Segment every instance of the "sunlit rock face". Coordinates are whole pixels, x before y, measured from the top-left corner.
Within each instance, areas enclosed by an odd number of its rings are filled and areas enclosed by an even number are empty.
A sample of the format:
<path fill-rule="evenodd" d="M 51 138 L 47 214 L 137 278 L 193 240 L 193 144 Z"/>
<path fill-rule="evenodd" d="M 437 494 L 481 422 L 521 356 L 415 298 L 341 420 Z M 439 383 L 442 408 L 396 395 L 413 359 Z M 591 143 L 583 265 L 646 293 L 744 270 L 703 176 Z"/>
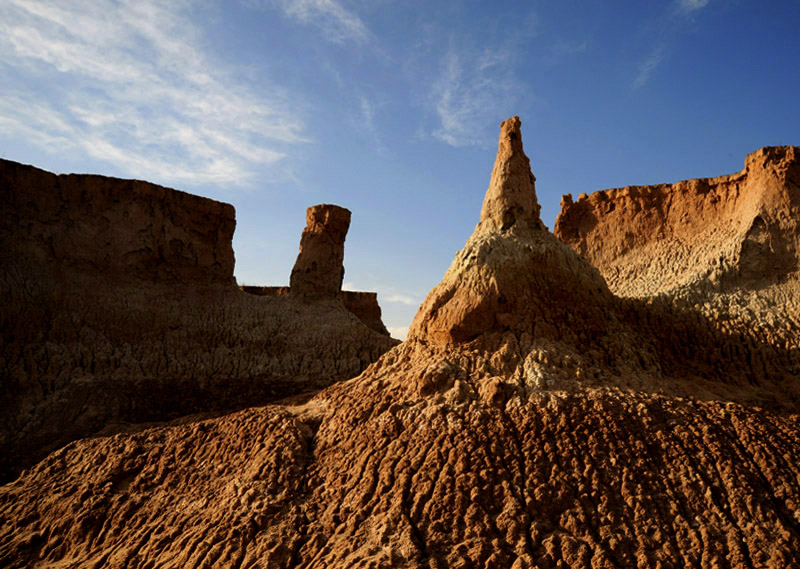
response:
<path fill-rule="evenodd" d="M 321 204 L 308 208 L 306 215 L 307 224 L 303 231 L 300 244 L 300 250 L 290 278 L 290 295 L 302 298 L 337 298 L 341 290 L 344 276 L 344 244 L 351 217 L 351 211 L 335 205 Z"/>

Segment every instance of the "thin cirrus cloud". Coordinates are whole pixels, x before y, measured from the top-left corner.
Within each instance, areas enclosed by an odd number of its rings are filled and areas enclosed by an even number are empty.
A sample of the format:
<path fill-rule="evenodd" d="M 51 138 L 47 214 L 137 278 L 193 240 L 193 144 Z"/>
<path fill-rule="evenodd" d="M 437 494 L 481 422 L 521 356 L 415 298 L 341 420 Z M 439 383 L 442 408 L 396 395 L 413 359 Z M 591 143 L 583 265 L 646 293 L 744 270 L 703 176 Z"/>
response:
<path fill-rule="evenodd" d="M 634 87 L 639 88 L 645 85 L 653 72 L 661 62 L 664 56 L 665 47 L 662 45 L 655 47 L 648 57 L 644 60 L 640 66 L 638 74 L 634 81 Z"/>
<path fill-rule="evenodd" d="M 708 5 L 711 0 L 677 0 L 672 6 L 673 11 L 672 16 L 669 20 L 667 28 L 667 35 L 672 36 L 682 29 L 682 24 L 692 19 L 694 14 Z M 633 82 L 633 87 L 637 89 L 642 87 L 649 81 L 655 70 L 661 63 L 664 59 L 667 47 L 667 41 L 662 41 L 659 45 L 655 46 L 650 52 L 646 59 L 641 62 L 638 73 Z"/>
<path fill-rule="evenodd" d="M 202 51 L 200 31 L 188 24 L 185 12 L 193 6 L 191 0 L 145 0 L 133 1 L 93 0 L 77 1 L 6 0 L 0 10 L 0 68 L 6 67 L 7 86 L 0 96 L 0 135 L 18 136 L 50 152 L 74 151 L 108 163 L 129 175 L 167 182 L 247 186 L 257 170 L 267 166 L 278 177 L 288 147 L 305 142 L 304 125 L 277 88 L 270 97 L 257 94 L 231 76 L 226 76 Z"/>
<path fill-rule="evenodd" d="M 369 40 L 371 36 L 369 29 L 360 17 L 353 11 L 347 9 L 341 3 L 334 0 L 245 0 L 248 5 L 262 7 L 277 7 L 288 17 L 302 23 L 316 27 L 322 32 L 326 39 L 334 43 L 341 44 L 348 42 L 363 43 Z"/>
<path fill-rule="evenodd" d="M 709 3 L 709 0 L 679 0 L 678 10 L 682 12 L 687 14 L 703 8 Z"/>
<path fill-rule="evenodd" d="M 434 85 L 432 93 L 439 125 L 433 132 L 433 136 L 452 146 L 457 147 L 485 144 L 490 138 L 484 136 L 488 117 L 501 113 L 503 106 L 514 100 L 514 95 L 520 88 L 511 73 L 510 54 L 504 49 L 485 49 L 477 54 L 455 49 L 452 45 L 442 60 L 442 73 Z"/>

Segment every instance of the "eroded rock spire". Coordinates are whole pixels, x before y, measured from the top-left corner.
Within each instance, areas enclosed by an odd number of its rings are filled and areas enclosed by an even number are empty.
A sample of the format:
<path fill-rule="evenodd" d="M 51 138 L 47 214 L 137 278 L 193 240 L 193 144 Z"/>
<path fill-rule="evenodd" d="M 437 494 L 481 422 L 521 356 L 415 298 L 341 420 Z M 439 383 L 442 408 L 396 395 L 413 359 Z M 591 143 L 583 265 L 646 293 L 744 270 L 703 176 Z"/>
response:
<path fill-rule="evenodd" d="M 490 182 L 481 211 L 481 222 L 477 229 L 506 231 L 514 227 L 520 228 L 541 229 L 545 228 L 540 218 L 540 209 L 535 190 L 535 178 L 531 170 L 530 161 L 524 152 L 520 128 L 521 122 L 518 115 L 501 122 L 497 154 Z"/>
<path fill-rule="evenodd" d="M 535 179 L 530 169 L 530 161 L 523 151 L 519 117 L 513 117 L 501 123 L 498 153 L 482 209 L 480 222 L 462 250 L 458 253 L 440 284 L 433 289 L 423 303 L 410 328 L 408 338 L 439 344 L 456 344 L 507 332 L 557 339 L 579 322 L 585 322 L 586 331 L 602 326 L 602 306 L 612 298 L 600 274 L 547 230 L 540 218 L 540 210 L 535 191 Z"/>
<path fill-rule="evenodd" d="M 308 208 L 306 214 L 307 224 L 302 233 L 299 253 L 290 278 L 290 295 L 305 298 L 336 298 L 340 293 L 344 275 L 343 259 L 344 255 L 344 244 L 351 218 L 351 210 L 330 204 L 320 204 Z"/>

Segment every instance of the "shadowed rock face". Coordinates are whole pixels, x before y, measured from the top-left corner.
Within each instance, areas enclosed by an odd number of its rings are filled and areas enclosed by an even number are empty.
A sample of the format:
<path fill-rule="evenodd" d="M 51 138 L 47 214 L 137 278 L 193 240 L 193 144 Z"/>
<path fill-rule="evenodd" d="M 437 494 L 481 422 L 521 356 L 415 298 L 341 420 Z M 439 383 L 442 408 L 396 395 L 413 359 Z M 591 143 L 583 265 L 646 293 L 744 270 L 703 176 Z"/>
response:
<path fill-rule="evenodd" d="M 307 224 L 302 234 L 299 253 L 290 278 L 290 294 L 296 297 L 309 299 L 322 298 L 337 298 L 341 290 L 344 276 L 344 242 L 350 223 L 351 211 L 335 205 L 322 204 L 308 208 L 306 215 Z"/>
<path fill-rule="evenodd" d="M 57 175 L 29 166 L 0 159 L 0 220 L 0 258 L 4 267 L 24 271 L 35 268 L 39 278 L 52 275 L 68 280 L 75 274 L 91 274 L 122 283 L 141 282 L 160 284 L 233 284 L 234 255 L 231 242 L 235 227 L 235 211 L 231 205 L 136 180 L 125 180 L 92 175 Z"/>
<path fill-rule="evenodd" d="M 787 324 L 792 343 L 758 332 L 761 319 L 778 318 L 781 305 L 718 321 L 669 297 L 624 300 L 611 294 L 600 275 L 585 260 L 538 225 L 534 197 L 517 195 L 512 184 L 506 201 L 501 177 L 490 184 L 490 210 L 418 312 L 410 338 L 351 380 L 328 387 L 303 405 L 268 406 L 213 419 L 196 418 L 108 438 L 80 441 L 48 457 L 14 483 L 0 488 L 0 564 L 15 568 L 43 564 L 77 567 L 98 564 L 133 567 L 317 567 L 424 568 L 475 567 L 617 569 L 621 567 L 686 568 L 781 568 L 796 565 L 800 542 L 800 425 L 796 345 L 800 328 Z M 505 160 L 523 162 L 503 137 L 519 130 L 504 125 L 499 148 L 512 150 Z M 500 173 L 515 170 L 500 160 Z"/>
<path fill-rule="evenodd" d="M 260 404 L 322 387 L 356 375 L 397 342 L 366 328 L 335 297 L 309 305 L 290 298 L 260 298 L 240 292 L 233 281 L 233 252 L 231 243 L 235 222 L 232 206 L 144 182 L 91 176 L 60 176 L 8 161 L 0 161 L 0 299 L 0 481 L 11 479 L 51 451 L 81 436 L 123 428 L 128 423 L 170 419 L 187 414 Z M 346 226 L 332 224 L 342 231 L 338 238 L 342 243 Z M 340 253 L 333 265 L 342 266 Z M 320 249 L 315 257 L 325 263 Z"/>
<path fill-rule="evenodd" d="M 388 336 L 389 333 L 381 319 L 382 312 L 377 299 L 377 293 L 373 292 L 351 291 L 340 291 L 339 296 L 345 308 L 354 315 L 364 324 L 375 331 Z M 262 296 L 282 296 L 290 294 L 290 288 L 277 286 L 241 286 L 242 290 L 247 293 Z"/>

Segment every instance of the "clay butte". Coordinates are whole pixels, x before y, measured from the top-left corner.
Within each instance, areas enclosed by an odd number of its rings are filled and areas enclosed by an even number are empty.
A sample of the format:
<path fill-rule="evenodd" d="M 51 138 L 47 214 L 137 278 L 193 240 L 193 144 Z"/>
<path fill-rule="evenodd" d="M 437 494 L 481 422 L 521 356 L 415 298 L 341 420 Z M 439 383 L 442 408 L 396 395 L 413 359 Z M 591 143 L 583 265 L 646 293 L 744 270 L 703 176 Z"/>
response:
<path fill-rule="evenodd" d="M 57 175 L 3 159 L 0 163 L 0 284 L 2 336 L 0 395 L 0 480 L 10 479 L 48 453 L 76 438 L 128 428 L 130 423 L 164 420 L 200 412 L 214 412 L 261 404 L 321 388 L 357 374 L 395 344 L 383 327 L 375 295 L 357 295 L 348 312 L 337 292 L 341 277 L 345 227 L 323 223 L 327 212 L 347 211 L 332 205 L 309 209 L 311 219 L 324 218 L 305 238 L 301 261 L 320 268 L 303 282 L 318 292 L 313 302 L 296 297 L 262 298 L 242 293 L 235 285 L 232 241 L 236 216 L 233 206 L 145 182 L 90 175 Z M 362 322 L 352 315 L 359 310 Z"/>
<path fill-rule="evenodd" d="M 599 269 L 617 295 L 640 296 L 678 293 L 682 287 L 710 289 L 720 292 L 743 286 L 759 288 L 797 277 L 800 255 L 800 147 L 765 147 L 746 156 L 744 170 L 730 175 L 649 186 L 634 186 L 582 194 L 577 201 L 565 194 L 554 232 Z"/>
<path fill-rule="evenodd" d="M 289 287 L 275 286 L 242 286 L 241 289 L 247 293 L 264 296 L 277 296 L 290 295 L 304 302 L 311 302 L 326 299 L 339 299 L 344 303 L 344 307 L 370 328 L 388 337 L 389 333 L 381 319 L 381 311 L 375 292 L 350 291 L 341 291 L 344 275 L 344 245 L 352 212 L 339 206 L 328 204 L 319 204 L 308 208 L 306 214 L 306 226 L 302 233 L 299 253 L 291 274 Z"/>

